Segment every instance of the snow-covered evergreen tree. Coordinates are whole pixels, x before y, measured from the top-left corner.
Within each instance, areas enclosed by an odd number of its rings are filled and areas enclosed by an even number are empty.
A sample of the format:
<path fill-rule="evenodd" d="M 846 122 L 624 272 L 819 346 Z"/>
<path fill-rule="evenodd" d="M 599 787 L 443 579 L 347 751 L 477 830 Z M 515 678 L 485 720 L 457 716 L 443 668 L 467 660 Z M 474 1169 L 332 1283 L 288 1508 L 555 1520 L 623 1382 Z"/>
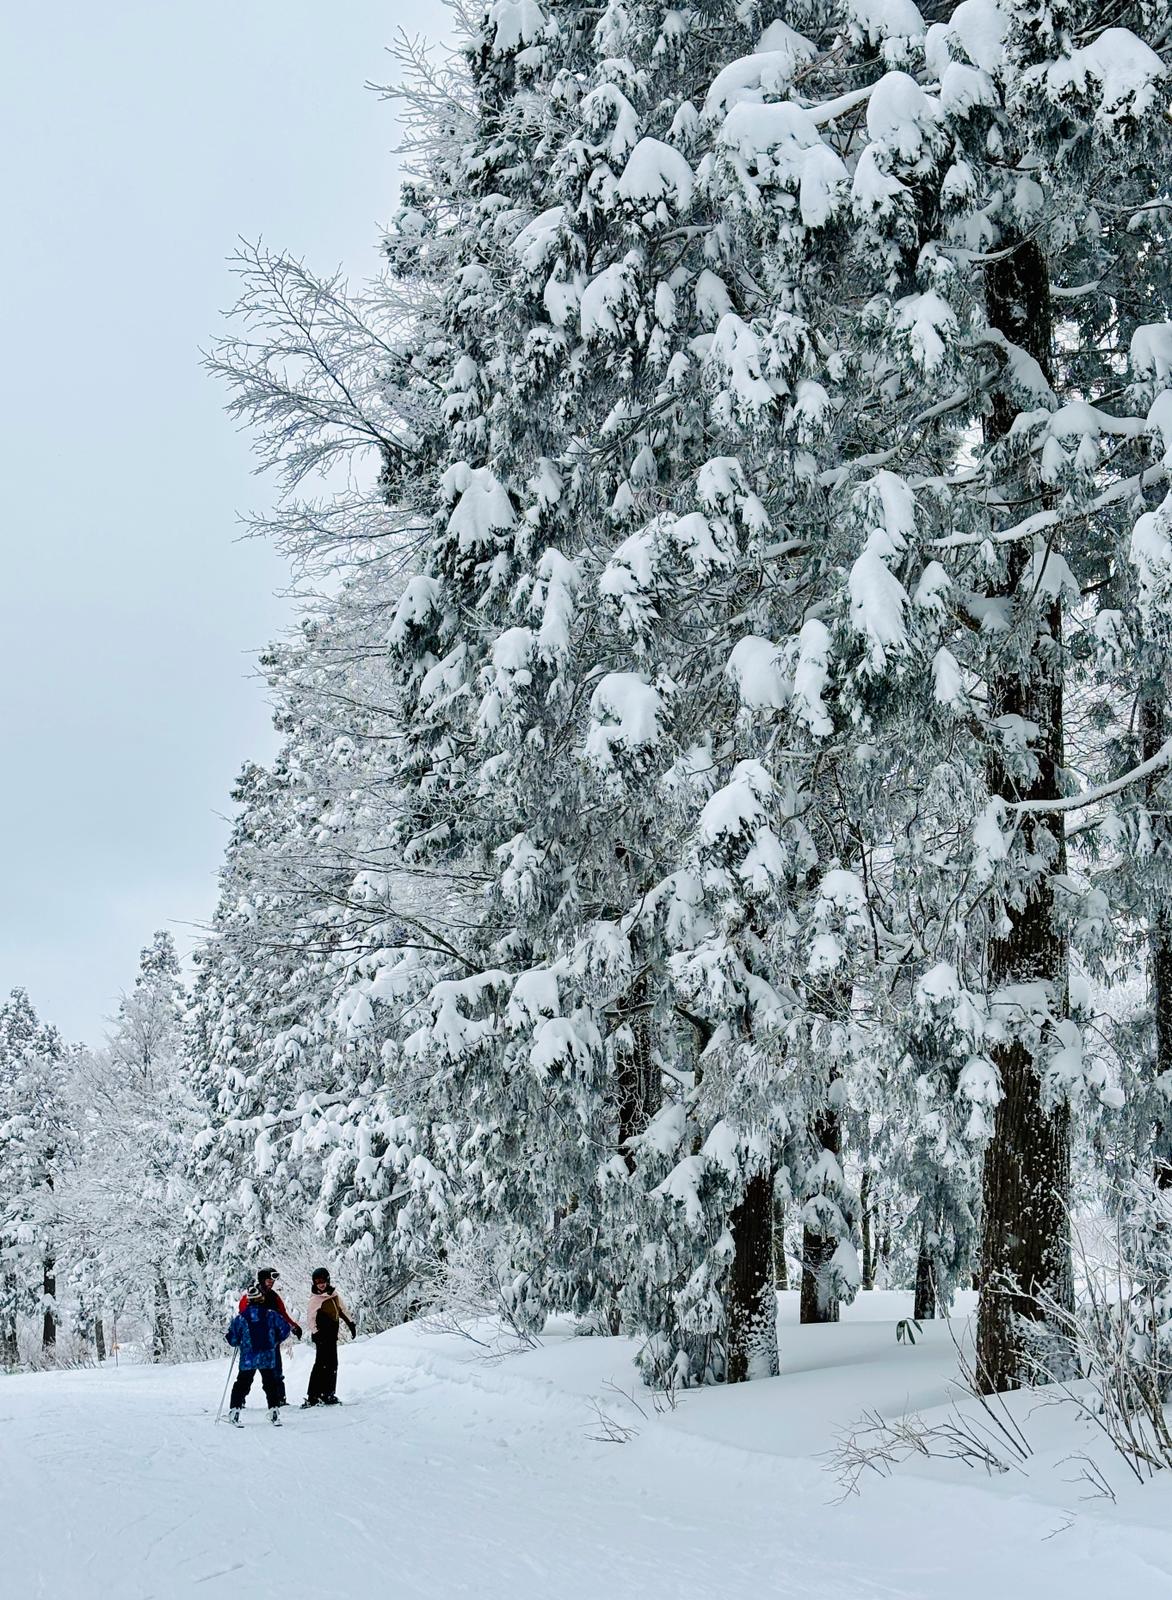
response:
<path fill-rule="evenodd" d="M 105 1320 L 125 1312 L 146 1330 L 144 1344 L 154 1360 L 174 1359 L 183 1349 L 196 1350 L 206 1331 L 210 1307 L 202 1254 L 186 1223 L 191 1191 L 183 1175 L 189 1146 L 201 1122 L 191 1085 L 185 1021 L 187 1001 L 171 935 L 159 932 L 143 952 L 133 988 L 124 995 L 104 1046 L 78 1058 L 69 1086 L 78 1138 L 77 1157 L 60 1193 L 69 1275 L 78 1299 L 80 1324 L 105 1344 Z"/>
<path fill-rule="evenodd" d="M 273 1237 L 288 1228 L 292 1217 L 309 1218 L 316 1204 L 316 1184 L 288 1154 L 304 1115 L 320 1115 L 337 1097 L 329 1075 L 330 1040 L 320 1049 L 329 991 L 321 976 L 325 958 L 317 947 L 320 906 L 296 879 L 299 855 L 315 828 L 320 810 L 300 787 L 294 761 L 280 760 L 272 773 L 256 767 L 246 769 L 235 795 L 241 807 L 222 875 L 222 893 L 212 938 L 198 956 L 191 1031 L 195 1058 L 195 1088 L 207 1118 L 192 1151 L 193 1219 L 217 1274 L 217 1289 L 240 1288 L 260 1255 L 271 1254 Z"/>
<path fill-rule="evenodd" d="M 0 1009 L 0 1365 L 15 1366 L 19 1358 L 18 1323 L 21 1316 L 36 1312 L 40 1320 L 42 1349 L 51 1356 L 57 1337 L 58 1186 L 71 1154 L 73 1134 L 66 1094 L 68 1051 L 57 1029 L 40 1020 L 24 988 L 15 988 Z"/>
<path fill-rule="evenodd" d="M 975 1109 L 969 1132 L 987 1138 L 981 1357 L 988 1383 L 1012 1384 L 1022 1318 L 1037 1312 L 1033 1292 L 1069 1293 L 1065 1216 L 1070 1107 L 1101 1088 L 1070 1000 L 1068 945 L 1082 908 L 1065 859 L 1063 814 L 1089 802 L 1066 792 L 1071 760 L 1085 772 L 1097 755 L 1063 711 L 1063 685 L 1103 602 L 1112 556 L 1130 533 L 1128 502 L 1145 483 L 1146 419 L 1094 404 L 1115 394 L 1137 304 L 1159 296 L 1165 281 L 1150 243 L 1163 176 L 1162 60 L 1140 36 L 1067 8 L 965 4 L 929 28 L 912 6 L 845 6 L 834 52 L 809 58 L 799 91 L 774 101 L 743 66 L 752 97 L 725 114 L 733 173 L 751 217 L 769 216 L 761 192 L 784 191 L 776 240 L 765 240 L 776 288 L 808 316 L 823 430 L 809 469 L 830 510 L 803 627 L 818 629 L 819 737 L 854 727 L 845 813 L 859 855 L 834 864 L 860 878 L 877 963 L 895 958 L 953 996 L 953 1015 L 937 1021 L 972 1043 L 955 1086 Z M 883 782 L 858 808 L 858 779 L 867 770 Z M 1139 12 L 1128 19 L 1160 43 L 1160 20 Z M 896 974 L 891 993 L 906 1014 L 914 998 Z M 1064 612 L 1078 621 L 1073 651 L 1063 644 Z M 1114 274 L 1136 288 L 1113 304 Z M 950 955 L 952 976 L 923 958 Z"/>
<path fill-rule="evenodd" d="M 273 773 L 251 773 L 198 994 L 211 1129 L 198 1143 L 204 1219 L 224 1259 L 245 1260 L 282 1209 L 317 1205 L 318 1228 L 394 1275 L 453 1237 L 492 1234 L 520 1316 L 570 1308 L 594 1326 L 638 1328 L 653 1377 L 683 1383 L 775 1371 L 771 1233 L 778 1194 L 802 1225 L 803 1315 L 828 1320 L 859 1283 L 850 1130 L 889 1141 L 928 1295 L 946 1305 L 983 1223 L 980 1362 L 992 1388 L 1038 1369 L 1029 1323 L 1070 1289 L 1066 1215 L 1072 1117 L 1119 1100 L 1088 1039 L 1093 978 L 1110 976 L 1120 925 L 1150 945 L 1156 1067 L 1133 1075 L 1159 1166 L 1172 1011 L 1160 797 L 1167 761 L 1165 414 L 1170 371 L 1163 240 L 1167 21 L 1161 6 L 970 0 L 921 13 L 910 0 L 803 0 L 781 14 L 716 0 L 688 15 L 642 0 L 614 0 L 599 14 L 562 1 L 492 0 L 449 74 L 414 62 L 410 177 L 387 244 L 388 276 L 354 298 L 281 259 L 249 255 L 243 311 L 259 335 L 230 342 L 216 360 L 290 495 L 272 526 L 306 571 L 347 569 L 301 638 L 270 658 L 287 746 Z M 309 473 L 359 452 L 376 465 L 353 494 L 309 503 L 295 493 Z"/>

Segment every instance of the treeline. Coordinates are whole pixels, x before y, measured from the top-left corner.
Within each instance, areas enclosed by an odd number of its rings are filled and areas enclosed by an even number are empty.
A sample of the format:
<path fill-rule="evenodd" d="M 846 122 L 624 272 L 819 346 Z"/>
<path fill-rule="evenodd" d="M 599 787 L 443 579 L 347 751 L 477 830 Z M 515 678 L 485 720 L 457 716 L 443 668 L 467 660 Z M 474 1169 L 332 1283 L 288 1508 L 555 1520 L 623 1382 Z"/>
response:
<path fill-rule="evenodd" d="M 38 1362 L 104 1360 L 126 1341 L 153 1360 L 200 1352 L 220 1314 L 218 1286 L 200 1242 L 190 1234 L 190 1154 L 194 1137 L 208 1118 L 194 1091 L 187 1035 L 188 1005 L 171 936 L 159 933 L 142 953 L 139 972 L 99 1049 L 65 1044 L 56 1028 L 40 1020 L 25 990 L 16 988 L 0 1008 L 0 1368 Z"/>

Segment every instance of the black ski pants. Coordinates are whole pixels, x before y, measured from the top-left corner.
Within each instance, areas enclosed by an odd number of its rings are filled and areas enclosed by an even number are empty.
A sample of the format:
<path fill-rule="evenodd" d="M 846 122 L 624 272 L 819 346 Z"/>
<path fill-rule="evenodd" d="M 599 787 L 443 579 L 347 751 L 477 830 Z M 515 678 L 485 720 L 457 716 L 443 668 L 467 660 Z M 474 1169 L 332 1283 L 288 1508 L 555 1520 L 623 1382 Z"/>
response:
<path fill-rule="evenodd" d="M 338 1334 L 336 1330 L 326 1332 L 318 1330 L 313 1336 L 315 1348 L 315 1359 L 309 1380 L 307 1398 L 312 1405 L 335 1396 L 338 1364 Z"/>
<path fill-rule="evenodd" d="M 234 1409 L 243 1406 L 258 1370 L 261 1377 L 266 1403 L 271 1407 L 283 1405 L 286 1399 L 282 1368 L 278 1366 L 271 1368 L 239 1370 L 233 1384 L 230 1399 L 230 1408 Z"/>

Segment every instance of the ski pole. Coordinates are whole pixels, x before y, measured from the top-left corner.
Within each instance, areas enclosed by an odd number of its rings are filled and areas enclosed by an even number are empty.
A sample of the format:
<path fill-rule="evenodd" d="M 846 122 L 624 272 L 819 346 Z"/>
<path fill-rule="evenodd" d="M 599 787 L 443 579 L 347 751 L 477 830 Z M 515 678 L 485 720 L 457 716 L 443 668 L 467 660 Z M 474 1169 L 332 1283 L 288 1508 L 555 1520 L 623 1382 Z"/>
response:
<path fill-rule="evenodd" d="M 219 1405 L 214 1420 L 218 1422 L 222 1413 L 225 1400 L 239 1354 L 238 1348 L 233 1351 L 230 1361 L 228 1373 Z"/>

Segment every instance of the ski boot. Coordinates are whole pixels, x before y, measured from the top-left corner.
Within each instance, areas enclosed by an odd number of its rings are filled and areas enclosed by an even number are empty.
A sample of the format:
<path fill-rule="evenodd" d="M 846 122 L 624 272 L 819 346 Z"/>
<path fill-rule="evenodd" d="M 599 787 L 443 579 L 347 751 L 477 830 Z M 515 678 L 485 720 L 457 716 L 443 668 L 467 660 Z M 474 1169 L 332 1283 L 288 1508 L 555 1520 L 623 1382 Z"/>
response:
<path fill-rule="evenodd" d="M 242 1427 L 241 1412 L 241 1407 L 235 1407 L 229 1410 L 227 1418 L 228 1422 L 237 1427 Z"/>
<path fill-rule="evenodd" d="M 270 1421 L 275 1426 L 282 1426 L 279 1406 L 271 1406 L 269 1413 Z"/>

